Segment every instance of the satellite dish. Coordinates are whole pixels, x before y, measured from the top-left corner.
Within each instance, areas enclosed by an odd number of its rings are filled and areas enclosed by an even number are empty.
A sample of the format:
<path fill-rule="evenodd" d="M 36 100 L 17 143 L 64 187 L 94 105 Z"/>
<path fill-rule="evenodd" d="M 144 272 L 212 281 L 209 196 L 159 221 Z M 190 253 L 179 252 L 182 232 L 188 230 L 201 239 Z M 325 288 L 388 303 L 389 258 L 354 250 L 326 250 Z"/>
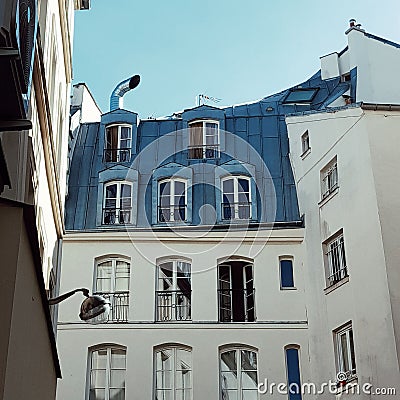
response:
<path fill-rule="evenodd" d="M 130 79 L 129 84 L 129 88 L 132 89 L 136 88 L 139 85 L 140 81 L 140 77 L 139 75 L 135 75 Z"/>
<path fill-rule="evenodd" d="M 79 316 L 81 320 L 86 322 L 95 324 L 107 322 L 110 310 L 110 301 L 101 296 L 97 295 L 93 295 L 88 297 L 82 302 Z"/>

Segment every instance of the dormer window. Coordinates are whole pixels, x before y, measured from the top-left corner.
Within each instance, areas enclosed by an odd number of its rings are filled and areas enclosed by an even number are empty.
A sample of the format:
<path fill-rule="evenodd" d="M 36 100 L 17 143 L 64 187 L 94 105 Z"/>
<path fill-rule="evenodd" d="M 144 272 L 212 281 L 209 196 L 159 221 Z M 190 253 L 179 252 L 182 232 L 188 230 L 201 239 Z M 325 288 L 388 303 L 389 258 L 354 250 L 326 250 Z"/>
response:
<path fill-rule="evenodd" d="M 167 222 L 182 222 L 187 220 L 187 200 L 186 181 L 181 179 L 172 178 L 162 180 L 159 182 L 158 215 L 158 222 L 164 223 Z"/>
<path fill-rule="evenodd" d="M 131 155 L 131 146 L 132 130 L 130 125 L 122 124 L 116 125 L 110 125 L 106 127 L 106 137 L 104 155 L 104 162 L 129 162 Z"/>
<path fill-rule="evenodd" d="M 220 143 L 219 138 L 219 121 L 204 120 L 199 121 L 195 121 L 189 124 L 189 150 L 188 159 L 214 159 L 219 157 L 219 147 Z"/>
<path fill-rule="evenodd" d="M 222 180 L 222 191 L 223 195 L 222 212 L 222 220 L 245 220 L 251 218 L 251 199 L 250 178 L 243 176 L 230 176 Z"/>
<path fill-rule="evenodd" d="M 116 182 L 110 182 L 105 185 L 104 195 L 103 216 L 103 224 L 109 225 L 124 224 L 132 223 L 132 187 L 131 183 L 123 181 Z"/>

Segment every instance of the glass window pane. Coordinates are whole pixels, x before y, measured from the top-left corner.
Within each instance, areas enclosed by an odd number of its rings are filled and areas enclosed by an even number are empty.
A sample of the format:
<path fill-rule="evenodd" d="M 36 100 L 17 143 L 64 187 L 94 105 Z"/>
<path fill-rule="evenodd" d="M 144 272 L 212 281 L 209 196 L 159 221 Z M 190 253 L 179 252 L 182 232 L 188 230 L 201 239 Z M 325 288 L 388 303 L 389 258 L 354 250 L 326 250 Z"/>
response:
<path fill-rule="evenodd" d="M 187 371 L 191 369 L 191 352 L 187 350 L 181 349 L 177 349 L 176 352 L 177 352 L 176 361 L 176 369 L 178 370 L 182 370 Z"/>
<path fill-rule="evenodd" d="M 117 196 L 117 186 L 116 184 L 112 184 L 107 186 L 106 187 L 106 198 L 116 198 Z"/>
<path fill-rule="evenodd" d="M 126 354 L 125 350 L 121 349 L 112 349 L 111 352 L 111 368 L 118 368 L 125 369 L 126 365 Z"/>
<path fill-rule="evenodd" d="M 172 351 L 169 349 L 164 349 L 156 353 L 156 362 L 157 370 L 162 370 L 166 371 L 167 370 L 172 371 L 173 364 L 172 363 Z"/>
<path fill-rule="evenodd" d="M 257 370 L 257 355 L 255 352 L 246 350 L 241 350 L 241 364 L 242 370 Z"/>
<path fill-rule="evenodd" d="M 171 371 L 157 371 L 156 374 L 156 387 L 159 389 L 172 389 L 173 381 L 173 372 Z"/>
<path fill-rule="evenodd" d="M 341 372 L 346 372 L 350 370 L 349 365 L 349 358 L 347 344 L 347 337 L 346 333 L 344 333 L 340 335 L 340 344 L 342 355 L 342 365 L 343 371 Z"/>
<path fill-rule="evenodd" d="M 257 371 L 245 371 L 243 372 L 242 373 L 242 388 L 245 389 L 252 389 L 257 390 Z"/>
<path fill-rule="evenodd" d="M 110 387 L 115 388 L 124 388 L 125 386 L 125 370 L 114 369 L 116 370 L 110 370 Z"/>
<path fill-rule="evenodd" d="M 232 179 L 228 179 L 223 181 L 223 193 L 225 194 L 230 193 L 234 193 L 234 180 Z"/>
<path fill-rule="evenodd" d="M 247 179 L 238 179 L 238 192 L 249 192 L 249 180 Z"/>
<path fill-rule="evenodd" d="M 94 369 L 104 369 L 106 368 L 107 358 L 107 350 L 103 349 L 105 350 L 92 351 L 91 364 L 91 368 Z"/>
<path fill-rule="evenodd" d="M 288 383 L 287 385 L 291 392 L 289 392 L 289 400 L 301 400 L 301 393 L 297 392 L 297 388 L 301 388 L 300 374 L 299 357 L 297 348 L 286 348 L 286 359 L 287 371 Z"/>
<path fill-rule="evenodd" d="M 175 180 L 174 193 L 176 195 L 181 195 L 183 194 L 185 190 L 185 186 L 186 186 L 184 182 L 176 181 Z"/>
<path fill-rule="evenodd" d="M 157 390 L 156 395 L 156 400 L 173 400 L 173 394 L 172 390 Z"/>
<path fill-rule="evenodd" d="M 222 399 L 225 400 L 238 400 L 238 394 L 237 390 L 232 390 L 222 389 Z"/>
<path fill-rule="evenodd" d="M 191 389 L 177 389 L 176 392 L 176 396 L 175 400 L 191 400 Z"/>
<path fill-rule="evenodd" d="M 183 389 L 190 388 L 191 386 L 191 371 L 189 370 L 182 370 L 176 372 L 176 388 L 179 389 Z"/>
<path fill-rule="evenodd" d="M 103 389 L 91 389 L 89 393 L 89 400 L 105 400 L 105 390 Z"/>
<path fill-rule="evenodd" d="M 107 137 L 106 144 L 106 148 L 109 149 L 117 149 L 118 147 L 118 127 L 116 126 L 108 128 L 107 127 L 106 139 Z"/>
<path fill-rule="evenodd" d="M 170 186 L 171 186 L 169 181 L 165 182 L 160 183 L 160 195 L 161 195 L 165 196 L 170 194 Z"/>
<path fill-rule="evenodd" d="M 232 350 L 228 351 L 221 354 L 221 371 L 232 371 L 236 372 L 237 370 L 236 350 Z"/>
<path fill-rule="evenodd" d="M 110 392 L 110 400 L 125 400 L 125 389 L 123 388 L 119 388 L 121 389 L 110 389 L 109 394 Z"/>
<path fill-rule="evenodd" d="M 121 127 L 121 139 L 126 139 L 130 138 L 130 131 L 131 131 L 130 127 Z"/>
<path fill-rule="evenodd" d="M 237 372 L 230 372 L 224 371 L 226 372 L 221 372 L 221 379 L 222 387 L 228 389 L 237 389 L 238 385 L 238 381 Z"/>
<path fill-rule="evenodd" d="M 242 393 L 242 400 L 258 400 L 258 394 L 257 390 L 243 390 Z"/>
<path fill-rule="evenodd" d="M 121 197 L 126 197 L 130 198 L 131 196 L 131 185 L 127 184 L 121 184 Z"/>
<path fill-rule="evenodd" d="M 293 264 L 292 260 L 282 260 L 280 261 L 281 275 L 281 285 L 283 288 L 294 287 L 293 272 Z"/>
<path fill-rule="evenodd" d="M 194 123 L 190 124 L 190 146 L 198 146 L 203 144 L 203 123 L 201 122 L 196 122 L 198 123 Z"/>
<path fill-rule="evenodd" d="M 91 378 L 90 380 L 91 384 L 91 388 L 105 388 L 106 386 L 106 370 L 102 370 L 104 369 L 100 370 L 92 370 L 91 373 Z"/>

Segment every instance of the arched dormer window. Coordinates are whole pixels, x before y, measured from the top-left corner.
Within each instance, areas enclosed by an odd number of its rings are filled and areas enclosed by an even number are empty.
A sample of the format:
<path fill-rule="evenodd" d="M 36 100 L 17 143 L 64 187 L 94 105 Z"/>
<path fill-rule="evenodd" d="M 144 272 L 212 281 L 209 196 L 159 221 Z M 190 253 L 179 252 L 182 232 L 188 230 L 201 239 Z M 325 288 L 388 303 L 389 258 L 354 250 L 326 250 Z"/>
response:
<path fill-rule="evenodd" d="M 109 225 L 122 224 L 128 224 L 132 223 L 132 183 L 125 181 L 112 181 L 104 185 L 103 217 L 103 224 Z"/>
<path fill-rule="evenodd" d="M 87 392 L 87 400 L 95 400 L 99 399 L 108 400 L 125 400 L 126 361 L 126 348 L 118 345 L 100 345 L 90 349 L 89 356 L 89 361 L 88 380 L 89 386 Z"/>
<path fill-rule="evenodd" d="M 187 184 L 186 180 L 179 178 L 166 178 L 168 179 L 163 179 L 158 182 L 158 222 L 183 222 L 187 220 Z"/>
<path fill-rule="evenodd" d="M 212 120 L 200 120 L 189 123 L 189 159 L 214 159 L 219 157 L 220 136 L 219 133 L 219 122 Z"/>
<path fill-rule="evenodd" d="M 220 387 L 221 399 L 234 399 L 239 400 L 254 399 L 258 399 L 258 366 L 257 353 L 255 349 L 240 345 L 233 345 L 231 346 L 225 346 L 220 352 Z"/>
<path fill-rule="evenodd" d="M 158 346 L 154 351 L 154 361 L 155 393 L 154 400 L 166 399 L 173 400 L 192 400 L 192 352 L 190 347 L 176 344 Z"/>
<path fill-rule="evenodd" d="M 131 151 L 132 129 L 131 125 L 125 124 L 114 124 L 106 127 L 106 133 L 104 155 L 104 162 L 129 162 L 131 157 Z"/>
<path fill-rule="evenodd" d="M 222 192 L 223 196 L 222 203 L 222 220 L 247 220 L 252 218 L 251 207 L 251 190 L 250 179 L 248 176 L 229 176 L 222 179 Z"/>

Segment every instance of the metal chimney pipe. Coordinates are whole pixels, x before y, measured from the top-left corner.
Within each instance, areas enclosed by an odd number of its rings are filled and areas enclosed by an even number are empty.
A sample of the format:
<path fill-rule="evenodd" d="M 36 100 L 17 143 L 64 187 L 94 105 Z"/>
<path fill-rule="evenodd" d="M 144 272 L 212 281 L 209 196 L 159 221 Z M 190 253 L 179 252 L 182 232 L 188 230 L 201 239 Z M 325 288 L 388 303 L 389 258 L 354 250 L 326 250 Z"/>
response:
<path fill-rule="evenodd" d="M 129 91 L 135 88 L 139 85 L 140 81 L 140 75 L 135 75 L 123 81 L 118 84 L 113 91 L 110 97 L 110 111 L 118 109 L 123 108 L 123 96 Z"/>

